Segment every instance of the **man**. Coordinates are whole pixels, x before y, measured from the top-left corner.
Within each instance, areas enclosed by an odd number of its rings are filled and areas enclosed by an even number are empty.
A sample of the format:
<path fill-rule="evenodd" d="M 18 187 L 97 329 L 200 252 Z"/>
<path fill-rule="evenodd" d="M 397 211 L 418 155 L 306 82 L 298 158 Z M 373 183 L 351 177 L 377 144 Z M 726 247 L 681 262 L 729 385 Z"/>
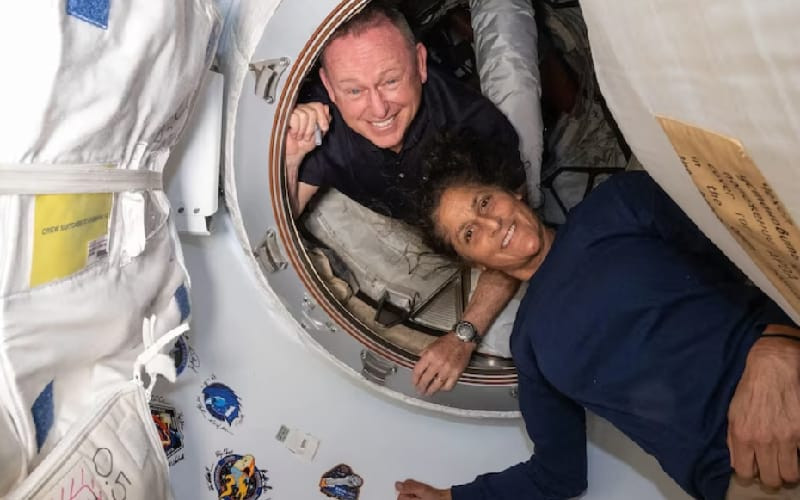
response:
<path fill-rule="evenodd" d="M 428 67 L 426 47 L 417 42 L 402 14 L 376 1 L 336 30 L 321 55 L 320 77 L 324 88 L 311 89 L 311 100 L 297 105 L 291 116 L 285 147 L 285 162 L 294 214 L 300 214 L 319 187 L 332 186 L 359 203 L 382 214 L 414 223 L 416 211 L 415 193 L 422 180 L 421 157 L 424 146 L 438 131 L 470 129 L 481 137 L 514 151 L 518 150 L 518 139 L 510 123 L 486 98 Z M 518 282 L 497 272 L 483 272 L 479 278 L 473 297 L 453 331 L 439 339 L 423 351 L 413 373 L 413 382 L 420 393 L 431 395 L 440 390 L 451 390 L 465 368 L 482 335 L 518 289 Z M 524 170 L 519 162 L 517 185 L 524 185 Z M 321 146 L 317 147 L 319 132 L 324 136 Z"/>

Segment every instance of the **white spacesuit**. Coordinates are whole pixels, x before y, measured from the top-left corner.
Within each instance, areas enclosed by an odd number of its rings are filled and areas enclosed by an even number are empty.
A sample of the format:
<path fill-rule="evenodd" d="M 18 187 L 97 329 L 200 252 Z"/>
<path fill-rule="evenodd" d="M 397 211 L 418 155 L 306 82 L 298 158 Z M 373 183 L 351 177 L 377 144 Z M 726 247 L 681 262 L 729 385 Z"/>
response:
<path fill-rule="evenodd" d="M 168 498 L 167 464 L 147 406 L 150 388 L 158 374 L 175 375 L 171 359 L 162 353 L 184 329 L 189 317 L 188 279 L 160 180 L 164 164 L 192 108 L 197 90 L 215 52 L 221 21 L 211 0 L 142 2 L 72 1 L 7 5 L 0 26 L 4 61 L 20 78 L 5 77 L 0 85 L 0 132 L 4 138 L 0 150 L 0 398 L 0 495 L 10 498 L 73 498 L 81 489 L 102 498 Z"/>

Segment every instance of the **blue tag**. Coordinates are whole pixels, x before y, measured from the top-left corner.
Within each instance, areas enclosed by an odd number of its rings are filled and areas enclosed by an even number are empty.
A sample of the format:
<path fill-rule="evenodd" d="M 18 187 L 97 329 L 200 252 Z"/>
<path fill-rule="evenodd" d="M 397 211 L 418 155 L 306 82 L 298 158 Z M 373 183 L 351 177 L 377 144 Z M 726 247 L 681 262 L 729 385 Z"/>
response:
<path fill-rule="evenodd" d="M 36 398 L 31 409 L 35 430 L 35 434 L 37 445 L 37 452 L 40 451 L 46 439 L 54 419 L 53 398 L 52 391 L 53 381 L 51 381 Z"/>
<path fill-rule="evenodd" d="M 98 27 L 105 29 L 108 27 L 109 9 L 110 0 L 67 0 L 66 10 L 68 14 Z"/>

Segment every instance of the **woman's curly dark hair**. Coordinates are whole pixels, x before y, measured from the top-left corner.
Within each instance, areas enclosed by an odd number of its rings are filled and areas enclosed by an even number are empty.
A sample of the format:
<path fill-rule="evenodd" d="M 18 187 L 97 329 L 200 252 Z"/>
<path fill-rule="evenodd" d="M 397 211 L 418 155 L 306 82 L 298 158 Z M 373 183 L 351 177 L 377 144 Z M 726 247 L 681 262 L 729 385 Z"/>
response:
<path fill-rule="evenodd" d="M 434 216 L 438 210 L 441 197 L 448 188 L 471 185 L 492 185 L 509 192 L 519 192 L 524 189 L 525 182 L 524 171 L 518 150 L 493 143 L 469 130 L 441 133 L 427 145 L 423 158 L 423 179 L 420 187 L 419 200 L 419 219 L 416 224 L 422 231 L 427 244 L 435 251 L 444 255 L 458 256 L 452 246 L 439 232 Z"/>

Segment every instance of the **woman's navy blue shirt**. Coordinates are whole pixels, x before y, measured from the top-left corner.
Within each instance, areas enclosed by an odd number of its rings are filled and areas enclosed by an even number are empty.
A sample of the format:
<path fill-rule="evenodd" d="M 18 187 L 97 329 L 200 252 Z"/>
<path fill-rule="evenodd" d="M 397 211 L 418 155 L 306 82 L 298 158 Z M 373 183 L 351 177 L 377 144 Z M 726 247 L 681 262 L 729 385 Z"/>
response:
<path fill-rule="evenodd" d="M 518 369 L 520 407 L 536 452 L 530 460 L 498 473 L 481 475 L 471 484 L 453 487 L 453 499 L 563 499 L 579 495 L 586 487 L 586 444 L 584 408 L 605 418 L 657 459 L 664 470 L 691 496 L 710 500 L 724 499 L 732 472 L 726 441 L 728 407 L 742 373 L 748 351 L 768 323 L 792 324 L 788 317 L 758 289 L 751 284 L 645 173 L 638 172 L 616 175 L 597 188 L 572 211 L 565 225 L 559 228 L 551 251 L 531 280 L 518 312 L 511 339 L 512 356 Z"/>

